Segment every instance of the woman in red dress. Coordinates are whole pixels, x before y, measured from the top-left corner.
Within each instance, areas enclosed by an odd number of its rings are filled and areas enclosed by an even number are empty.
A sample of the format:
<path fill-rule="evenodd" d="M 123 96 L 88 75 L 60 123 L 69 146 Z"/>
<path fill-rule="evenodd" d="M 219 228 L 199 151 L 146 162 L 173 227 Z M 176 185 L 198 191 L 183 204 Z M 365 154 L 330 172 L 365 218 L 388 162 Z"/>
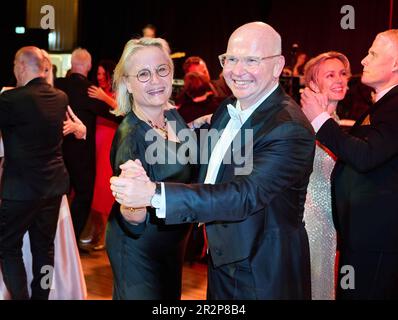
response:
<path fill-rule="evenodd" d="M 93 199 L 91 209 L 91 216 L 83 236 L 80 240 L 80 246 L 92 248 L 94 250 L 100 250 L 104 249 L 104 238 L 105 228 L 109 213 L 113 204 L 114 200 L 109 187 L 109 181 L 112 175 L 112 169 L 110 163 L 110 151 L 113 137 L 118 126 L 117 123 L 99 116 L 97 116 L 96 129 L 96 174 Z M 97 82 L 98 86 L 91 86 L 88 90 L 88 96 L 101 100 L 105 102 L 113 108 L 116 108 L 116 102 L 112 88 L 112 77 L 113 71 L 116 65 L 112 60 L 101 60 L 98 65 L 97 72 Z"/>

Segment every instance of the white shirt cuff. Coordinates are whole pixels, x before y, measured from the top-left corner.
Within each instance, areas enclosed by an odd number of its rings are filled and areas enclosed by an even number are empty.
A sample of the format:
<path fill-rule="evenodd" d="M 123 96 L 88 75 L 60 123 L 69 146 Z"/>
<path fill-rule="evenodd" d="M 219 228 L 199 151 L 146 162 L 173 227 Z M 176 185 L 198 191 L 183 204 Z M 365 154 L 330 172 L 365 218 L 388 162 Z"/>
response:
<path fill-rule="evenodd" d="M 161 184 L 160 207 L 158 208 L 156 208 L 156 216 L 159 218 L 166 218 L 166 202 L 165 187 L 163 182 L 161 182 Z"/>
<path fill-rule="evenodd" d="M 318 131 L 327 120 L 331 118 L 331 117 L 328 112 L 323 112 L 315 118 L 311 123 L 311 124 L 313 127 L 316 134 Z"/>
<path fill-rule="evenodd" d="M 1 137 L 0 138 L 0 157 L 3 157 L 4 155 L 4 150 L 3 143 Z"/>

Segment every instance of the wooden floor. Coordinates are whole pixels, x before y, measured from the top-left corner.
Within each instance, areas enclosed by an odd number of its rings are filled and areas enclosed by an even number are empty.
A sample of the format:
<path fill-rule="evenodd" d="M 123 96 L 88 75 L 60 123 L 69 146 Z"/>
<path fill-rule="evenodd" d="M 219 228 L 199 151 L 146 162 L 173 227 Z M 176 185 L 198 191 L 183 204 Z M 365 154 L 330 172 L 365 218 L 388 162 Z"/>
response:
<path fill-rule="evenodd" d="M 87 288 L 89 300 L 108 300 L 112 299 L 112 274 L 108 258 L 105 251 L 93 251 L 88 255 L 82 255 L 81 260 L 84 272 Z M 206 295 L 207 275 L 207 265 L 200 263 L 196 263 L 192 264 L 186 263 L 183 270 L 182 296 L 182 300 L 205 300 Z"/>

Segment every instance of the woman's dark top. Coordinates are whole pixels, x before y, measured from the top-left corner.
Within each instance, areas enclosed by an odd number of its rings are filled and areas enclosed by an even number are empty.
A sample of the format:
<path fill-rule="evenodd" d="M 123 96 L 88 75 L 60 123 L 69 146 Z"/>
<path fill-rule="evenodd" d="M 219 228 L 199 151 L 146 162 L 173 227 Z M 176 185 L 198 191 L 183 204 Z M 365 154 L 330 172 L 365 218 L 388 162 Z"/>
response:
<path fill-rule="evenodd" d="M 180 299 L 181 293 L 182 268 L 186 244 L 191 228 L 191 224 L 171 225 L 165 225 L 162 219 L 157 218 L 153 209 L 148 208 L 148 216 L 146 222 L 135 226 L 126 221 L 120 213 L 120 205 L 115 201 L 110 215 L 107 230 L 106 245 L 114 276 L 114 282 L 113 299 Z M 119 127 L 115 135 L 111 151 L 111 161 L 114 176 L 120 174 L 120 165 L 130 159 L 140 159 L 151 181 L 166 181 L 188 183 L 192 181 L 194 166 L 189 164 L 181 164 L 181 161 L 175 161 L 179 149 L 183 143 L 165 140 L 145 122 L 139 119 L 132 111 L 125 118 Z M 175 123 L 175 130 L 177 134 L 183 129 L 189 130 L 175 109 L 164 112 L 168 122 Z M 160 146 L 154 154 L 158 157 L 158 163 L 149 164 L 150 160 L 145 154 L 153 154 L 153 146 L 152 141 L 145 141 L 145 134 L 150 134 L 160 142 Z"/>

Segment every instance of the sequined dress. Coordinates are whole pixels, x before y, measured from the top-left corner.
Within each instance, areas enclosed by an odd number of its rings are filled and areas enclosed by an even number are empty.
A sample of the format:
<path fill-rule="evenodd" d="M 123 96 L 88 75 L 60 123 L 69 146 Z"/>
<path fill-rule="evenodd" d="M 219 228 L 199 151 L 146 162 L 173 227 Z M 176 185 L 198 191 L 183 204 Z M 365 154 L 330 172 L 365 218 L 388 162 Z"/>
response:
<path fill-rule="evenodd" d="M 308 187 L 305 207 L 304 218 L 305 224 L 309 239 L 311 263 L 311 274 L 312 296 L 312 300 L 330 300 L 335 299 L 334 278 L 334 274 L 336 247 L 336 232 L 334 227 L 332 218 L 330 177 L 335 161 L 332 157 L 322 146 L 317 144 L 314 161 L 313 170 Z"/>

